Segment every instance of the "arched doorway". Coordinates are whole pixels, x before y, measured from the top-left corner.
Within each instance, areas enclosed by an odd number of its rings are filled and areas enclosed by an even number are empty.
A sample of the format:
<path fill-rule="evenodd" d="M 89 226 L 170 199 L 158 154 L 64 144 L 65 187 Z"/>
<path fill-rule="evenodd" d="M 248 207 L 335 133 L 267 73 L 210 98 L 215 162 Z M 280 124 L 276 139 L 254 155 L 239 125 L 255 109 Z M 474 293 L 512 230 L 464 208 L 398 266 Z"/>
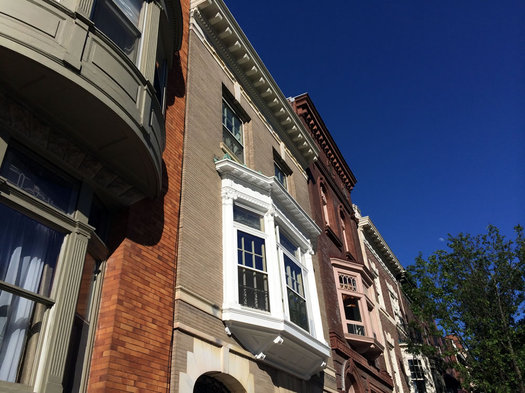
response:
<path fill-rule="evenodd" d="M 231 393 L 229 389 L 220 381 L 212 376 L 206 375 L 201 375 L 197 380 L 194 386 L 193 393 Z"/>

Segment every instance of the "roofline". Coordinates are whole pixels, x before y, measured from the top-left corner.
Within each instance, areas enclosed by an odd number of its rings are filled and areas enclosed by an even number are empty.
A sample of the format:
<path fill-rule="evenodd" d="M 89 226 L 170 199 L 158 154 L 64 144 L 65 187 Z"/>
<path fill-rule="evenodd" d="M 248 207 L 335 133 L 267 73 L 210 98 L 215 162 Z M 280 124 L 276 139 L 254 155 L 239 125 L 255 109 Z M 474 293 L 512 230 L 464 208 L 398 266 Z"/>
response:
<path fill-rule="evenodd" d="M 318 157 L 319 149 L 308 131 L 294 111 L 254 48 L 225 4 L 223 0 L 192 0 L 190 6 L 190 13 L 201 29 L 220 57 L 250 96 L 268 122 L 283 142 L 285 142 L 301 164 L 305 168 Z"/>

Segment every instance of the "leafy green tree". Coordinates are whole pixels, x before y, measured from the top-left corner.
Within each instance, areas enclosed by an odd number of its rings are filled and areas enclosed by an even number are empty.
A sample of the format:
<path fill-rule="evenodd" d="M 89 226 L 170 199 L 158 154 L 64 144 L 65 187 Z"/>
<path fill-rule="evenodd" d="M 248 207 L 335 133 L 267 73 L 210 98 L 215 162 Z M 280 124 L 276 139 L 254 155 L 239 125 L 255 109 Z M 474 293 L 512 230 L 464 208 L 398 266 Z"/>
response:
<path fill-rule="evenodd" d="M 447 250 L 438 250 L 425 260 L 421 255 L 416 259 L 416 263 L 408 268 L 409 279 L 414 285 L 407 285 L 406 290 L 411 298 L 417 321 L 430 321 L 435 320 L 436 324 L 420 322 L 419 328 L 439 330 L 434 333 L 442 336 L 453 335 L 459 339 L 464 349 L 466 362 L 455 364 L 464 379 L 464 387 L 475 392 L 513 393 L 518 392 L 524 393 L 525 347 L 525 245 L 522 226 L 515 227 L 516 240 L 512 241 L 506 240 L 495 226 L 489 226 L 487 234 L 473 236 L 468 234 L 448 235 Z M 412 343 L 412 347 L 423 352 L 428 351 L 428 347 Z"/>

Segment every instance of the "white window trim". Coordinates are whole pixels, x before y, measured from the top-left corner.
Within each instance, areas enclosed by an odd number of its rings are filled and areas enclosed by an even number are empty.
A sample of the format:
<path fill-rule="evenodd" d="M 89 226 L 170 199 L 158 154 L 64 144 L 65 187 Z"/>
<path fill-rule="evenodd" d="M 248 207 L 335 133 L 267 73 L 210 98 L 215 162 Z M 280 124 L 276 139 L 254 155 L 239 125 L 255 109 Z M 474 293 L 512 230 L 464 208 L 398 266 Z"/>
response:
<path fill-rule="evenodd" d="M 222 178 L 223 263 L 223 301 L 222 318 L 227 327 L 251 326 L 250 335 L 254 334 L 269 335 L 265 340 L 271 337 L 268 346 L 283 345 L 284 352 L 294 348 L 298 349 L 293 342 L 300 343 L 305 353 L 320 359 L 316 368 L 317 372 L 323 367 L 321 359 L 325 359 L 330 355 L 330 349 L 324 338 L 322 323 L 313 267 L 313 251 L 309 238 L 316 238 L 321 231 L 314 222 L 274 178 L 263 175 L 229 159 L 224 159 L 216 162 L 216 167 Z M 238 304 L 237 249 L 237 241 L 233 213 L 234 203 L 263 215 L 264 225 L 270 308 L 270 312 L 242 307 Z M 287 235 L 297 244 L 301 251 L 300 265 L 303 270 L 303 281 L 306 298 L 310 332 L 305 330 L 291 322 L 283 303 L 286 296 L 286 284 L 284 276 L 284 265 L 281 260 L 275 227 L 283 227 Z M 308 378 L 315 368 L 304 369 L 305 365 L 298 364 L 294 373 L 302 378 Z M 278 368 L 280 364 L 272 364 L 271 359 L 265 360 Z M 261 354 L 257 359 L 265 359 Z M 236 334 L 241 343 L 242 339 Z M 285 337 L 282 345 L 281 338 Z"/>

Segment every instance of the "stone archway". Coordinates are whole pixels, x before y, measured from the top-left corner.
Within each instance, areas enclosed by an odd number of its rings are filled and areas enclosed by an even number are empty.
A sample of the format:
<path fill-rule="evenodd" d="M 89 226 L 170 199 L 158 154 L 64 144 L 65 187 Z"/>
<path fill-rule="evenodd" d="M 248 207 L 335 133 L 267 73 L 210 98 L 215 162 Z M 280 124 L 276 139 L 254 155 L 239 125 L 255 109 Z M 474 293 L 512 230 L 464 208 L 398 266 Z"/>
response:
<path fill-rule="evenodd" d="M 210 373 L 202 374 L 196 381 L 193 389 L 193 393 L 246 393 L 246 391 L 240 382 L 230 375 L 218 372 Z"/>

